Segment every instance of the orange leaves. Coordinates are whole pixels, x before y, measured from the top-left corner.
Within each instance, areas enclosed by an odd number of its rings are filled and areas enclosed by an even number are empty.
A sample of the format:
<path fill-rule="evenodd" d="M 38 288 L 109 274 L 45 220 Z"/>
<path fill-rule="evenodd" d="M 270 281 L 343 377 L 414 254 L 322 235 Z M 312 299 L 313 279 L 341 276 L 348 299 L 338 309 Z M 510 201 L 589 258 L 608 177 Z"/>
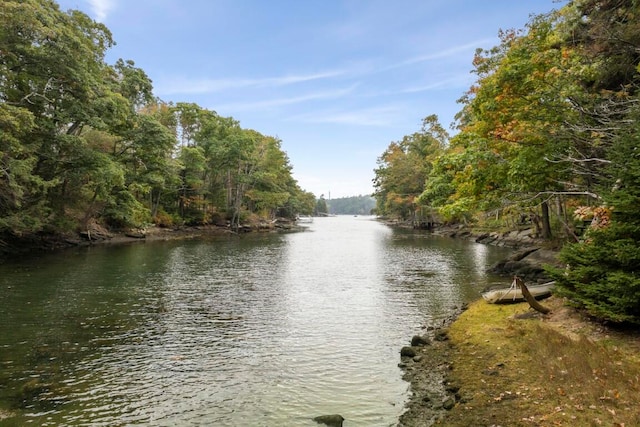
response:
<path fill-rule="evenodd" d="M 581 221 L 586 221 L 591 220 L 590 228 L 595 229 L 602 229 L 608 227 L 611 221 L 612 209 L 611 207 L 603 206 L 594 207 L 588 206 L 578 206 L 574 212 L 574 218 Z"/>

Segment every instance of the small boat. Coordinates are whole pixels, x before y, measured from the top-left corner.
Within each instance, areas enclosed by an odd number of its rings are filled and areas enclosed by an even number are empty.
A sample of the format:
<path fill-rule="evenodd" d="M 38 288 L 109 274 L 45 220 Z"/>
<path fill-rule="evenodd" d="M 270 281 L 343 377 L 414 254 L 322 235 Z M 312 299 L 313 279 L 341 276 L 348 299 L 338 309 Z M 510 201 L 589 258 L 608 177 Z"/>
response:
<path fill-rule="evenodd" d="M 482 297 L 489 303 L 495 304 L 504 303 L 519 302 L 526 301 L 519 286 L 514 283 L 509 287 L 505 287 L 489 289 L 482 292 Z M 527 288 L 535 299 L 543 299 L 550 296 L 555 285 L 555 281 L 542 284 L 532 285 L 528 285 Z"/>
<path fill-rule="evenodd" d="M 313 217 L 309 216 L 298 216 L 296 220 L 299 223 L 312 223 L 313 221 Z"/>

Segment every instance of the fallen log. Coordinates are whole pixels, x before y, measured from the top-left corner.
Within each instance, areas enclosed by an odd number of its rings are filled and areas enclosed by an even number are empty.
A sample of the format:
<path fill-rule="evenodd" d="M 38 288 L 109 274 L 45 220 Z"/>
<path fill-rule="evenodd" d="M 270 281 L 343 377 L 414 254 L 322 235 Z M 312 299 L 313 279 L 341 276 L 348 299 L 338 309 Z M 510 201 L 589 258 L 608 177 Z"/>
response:
<path fill-rule="evenodd" d="M 547 314 L 551 312 L 551 310 L 541 304 L 535 299 L 526 286 L 521 278 L 517 276 L 514 276 L 514 282 L 519 286 L 524 297 L 530 306 L 532 308 L 540 313 Z"/>

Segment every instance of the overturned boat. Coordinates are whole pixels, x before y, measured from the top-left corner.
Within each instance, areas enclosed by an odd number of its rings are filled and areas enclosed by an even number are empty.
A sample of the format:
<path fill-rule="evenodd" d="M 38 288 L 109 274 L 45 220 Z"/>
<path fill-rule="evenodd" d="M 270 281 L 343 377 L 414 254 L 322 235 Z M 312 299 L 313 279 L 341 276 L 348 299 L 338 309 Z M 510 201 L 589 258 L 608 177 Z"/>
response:
<path fill-rule="evenodd" d="M 482 292 L 482 297 L 489 303 L 497 304 L 502 303 L 520 302 L 525 301 L 525 298 L 520 287 L 513 283 L 510 287 L 491 288 Z M 555 281 L 534 285 L 528 285 L 527 288 L 533 297 L 538 300 L 551 296 L 553 289 L 555 285 Z"/>

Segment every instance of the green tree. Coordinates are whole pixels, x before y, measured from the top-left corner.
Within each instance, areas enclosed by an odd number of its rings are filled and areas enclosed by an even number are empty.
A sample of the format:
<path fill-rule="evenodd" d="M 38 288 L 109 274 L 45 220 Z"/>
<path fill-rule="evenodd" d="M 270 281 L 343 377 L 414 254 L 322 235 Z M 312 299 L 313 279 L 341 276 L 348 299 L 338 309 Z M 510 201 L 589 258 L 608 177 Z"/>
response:
<path fill-rule="evenodd" d="M 410 219 L 414 220 L 421 206 L 427 206 L 429 202 L 426 198 L 420 203 L 418 198 L 423 191 L 427 177 L 431 169 L 433 160 L 438 157 L 448 140 L 448 135 L 439 124 L 435 115 L 424 118 L 421 131 L 404 137 L 401 142 L 392 142 L 377 160 L 378 168 L 374 169 L 375 175 L 374 182 L 377 211 L 379 215 L 388 216 L 395 216 L 405 220 Z"/>
<path fill-rule="evenodd" d="M 193 103 L 165 103 L 155 98 L 151 80 L 133 61 L 120 59 L 112 66 L 105 63 L 105 52 L 114 44 L 109 30 L 79 11 L 62 12 L 53 0 L 4 0 L 0 14 L 0 210 L 0 234 L 16 236 L 29 233 L 66 231 L 96 222 L 115 227 L 139 226 L 153 219 L 168 224 L 182 215 L 182 220 L 192 223 L 206 222 L 214 215 L 226 215 L 237 228 L 242 214 L 250 213 L 272 218 L 280 212 L 294 217 L 299 209 L 311 210 L 311 195 L 301 190 L 292 176 L 289 161 L 278 140 L 241 127 L 235 119 L 222 117 Z"/>
<path fill-rule="evenodd" d="M 551 237 L 549 206 L 555 195 L 565 190 L 563 184 L 569 180 L 566 171 L 547 159 L 563 155 L 568 149 L 566 142 L 557 136 L 558 129 L 575 115 L 570 100 L 577 90 L 574 81 L 563 71 L 573 66 L 573 53 L 562 48 L 561 41 L 554 27 L 555 14 L 535 17 L 529 22 L 526 34 L 513 31 L 501 33 L 501 45 L 493 49 L 477 52 L 474 62 L 479 79 L 477 84 L 463 100 L 466 104 L 463 110 L 464 117 L 462 131 L 474 136 L 464 139 L 467 151 L 473 151 L 484 160 L 484 181 L 490 181 L 490 185 L 477 188 L 481 191 L 473 195 L 479 200 L 489 198 L 495 202 L 494 208 L 507 207 L 505 203 L 527 209 L 538 207 L 541 220 L 541 234 L 547 238 Z"/>
<path fill-rule="evenodd" d="M 324 194 L 321 194 L 319 198 L 316 202 L 316 203 L 314 211 L 314 215 L 319 216 L 325 216 L 329 214 L 328 206 L 325 197 L 324 199 Z"/>
<path fill-rule="evenodd" d="M 640 324 L 640 231 L 640 218 L 637 213 L 640 202 L 640 129 L 640 107 L 636 106 L 608 152 L 607 181 L 601 191 L 604 196 L 605 206 L 595 211 L 601 213 L 592 224 L 584 242 L 566 245 L 561 252 L 561 259 L 568 267 L 563 270 L 552 270 L 551 274 L 557 283 L 558 293 L 567 297 L 571 303 L 586 309 L 588 313 L 600 319 L 616 322 L 627 322 Z"/>
<path fill-rule="evenodd" d="M 274 218 L 280 208 L 285 207 L 291 195 L 291 168 L 288 157 L 281 149 L 281 140 L 261 135 L 258 139 L 255 156 L 258 161 L 252 184 L 246 193 L 247 201 L 247 206 L 250 211 L 257 212 L 268 218 Z"/>
<path fill-rule="evenodd" d="M 24 188 L 31 196 L 23 199 L 22 208 L 26 212 L 39 212 L 40 219 L 31 221 L 31 231 L 38 231 L 48 225 L 66 221 L 69 208 L 74 208 L 73 196 L 84 194 L 82 170 L 87 170 L 95 159 L 80 135 L 85 126 L 102 127 L 105 122 L 105 105 L 111 103 L 112 94 L 102 81 L 108 71 L 103 60 L 105 51 L 113 43 L 108 29 L 78 11 L 63 13 L 53 1 L 3 1 L 3 12 L 0 16 L 0 40 L 1 62 L 0 95 L 3 102 L 15 109 L 27 110 L 33 121 L 29 132 L 21 138 L 32 162 L 31 176 L 38 177 L 29 181 L 32 185 Z"/>
<path fill-rule="evenodd" d="M 30 197 L 38 197 L 41 189 L 47 185 L 33 172 L 38 158 L 31 146 L 21 143 L 25 136 L 30 134 L 33 127 L 33 117 L 28 110 L 0 103 L 0 127 L 2 131 L 0 135 L 0 235 L 9 232 L 18 235 L 41 227 L 42 199 L 40 203 L 29 202 Z"/>

